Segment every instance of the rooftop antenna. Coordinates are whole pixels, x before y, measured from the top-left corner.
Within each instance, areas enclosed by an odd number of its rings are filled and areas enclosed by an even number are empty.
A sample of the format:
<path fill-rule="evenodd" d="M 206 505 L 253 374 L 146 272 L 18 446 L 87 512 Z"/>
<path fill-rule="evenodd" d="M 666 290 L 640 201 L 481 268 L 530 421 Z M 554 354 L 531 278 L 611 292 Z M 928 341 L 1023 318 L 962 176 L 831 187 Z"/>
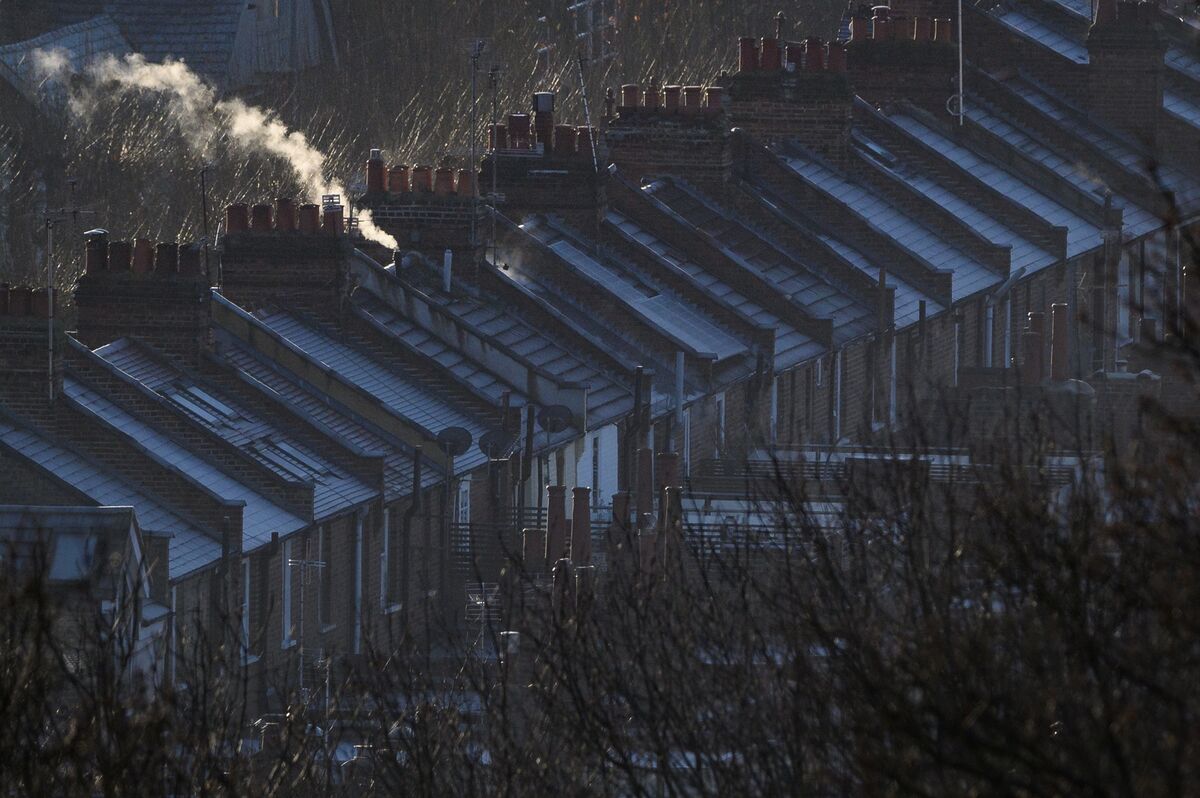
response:
<path fill-rule="evenodd" d="M 493 64 L 488 71 L 492 103 L 492 129 L 493 133 L 491 144 L 492 163 L 491 173 L 492 183 L 489 198 L 489 202 L 491 209 L 491 236 L 492 252 L 491 263 L 495 265 L 497 250 L 497 207 L 500 200 L 498 193 L 498 137 L 495 133 L 498 122 L 498 85 L 501 69 L 499 65 Z"/>
<path fill-rule="evenodd" d="M 47 209 L 45 214 L 46 244 L 46 286 L 49 310 L 47 324 L 48 356 L 47 360 L 48 372 L 48 399 L 52 404 L 55 399 L 54 363 L 55 351 L 54 325 L 55 321 L 55 278 L 56 274 L 54 254 L 54 229 L 58 224 L 70 221 L 76 230 L 81 216 L 95 216 L 96 212 L 79 207 L 75 200 L 76 178 L 69 178 L 71 190 L 71 206 L 57 209 Z"/>
<path fill-rule="evenodd" d="M 474 176 L 477 165 L 477 140 L 479 134 L 477 112 L 477 79 L 479 68 L 479 60 L 487 46 L 484 39 L 476 39 L 470 44 L 471 82 L 470 162 L 469 168 L 474 182 Z M 477 241 L 476 216 L 478 209 L 477 190 L 471 192 L 470 224 L 469 241 L 472 251 L 472 260 L 474 260 L 474 250 Z"/>
<path fill-rule="evenodd" d="M 963 35 L 963 5 L 962 0 L 958 0 L 957 5 L 958 70 L 959 116 L 959 123 L 960 127 L 964 125 L 966 112 L 965 101 Z"/>
<path fill-rule="evenodd" d="M 957 43 L 958 75 L 957 92 L 948 99 L 946 105 L 947 110 L 952 116 L 956 116 L 960 127 L 964 127 L 966 114 L 965 101 L 964 69 L 963 34 L 963 5 L 962 0 L 957 1 Z"/>
<path fill-rule="evenodd" d="M 548 74 L 551 70 L 554 46 L 550 39 L 548 15 L 540 12 L 536 20 L 539 26 L 539 36 L 535 51 L 537 66 Z"/>
<path fill-rule="evenodd" d="M 204 266 L 206 278 L 211 282 L 211 277 L 209 257 L 209 222 L 207 196 L 207 182 L 206 178 L 207 172 L 213 165 L 210 161 L 205 161 L 199 170 L 202 205 L 203 247 Z M 220 286 L 220 276 L 218 274 L 217 285 Z"/>
<path fill-rule="evenodd" d="M 593 128 L 588 99 L 588 88 L 584 73 L 584 54 L 579 53 L 576 60 L 585 120 L 589 133 L 589 140 L 593 170 L 593 191 L 596 190 L 599 172 L 596 145 L 596 135 Z M 601 223 L 598 214 L 595 219 L 595 238 L 596 254 L 600 255 L 600 233 Z"/>

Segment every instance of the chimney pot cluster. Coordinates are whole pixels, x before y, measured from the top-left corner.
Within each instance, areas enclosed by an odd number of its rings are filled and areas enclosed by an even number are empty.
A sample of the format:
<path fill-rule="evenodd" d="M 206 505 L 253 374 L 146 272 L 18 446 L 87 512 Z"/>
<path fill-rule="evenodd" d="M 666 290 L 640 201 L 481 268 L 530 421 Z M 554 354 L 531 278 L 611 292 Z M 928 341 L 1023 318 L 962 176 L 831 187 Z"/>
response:
<path fill-rule="evenodd" d="M 6 284 L 0 284 L 0 316 L 11 318 L 29 318 L 45 320 L 50 318 L 51 296 L 50 290 L 44 287 L 36 288 L 21 286 L 10 286 Z M 57 291 L 54 291 L 54 301 L 57 301 Z"/>
<path fill-rule="evenodd" d="M 703 113 L 714 114 L 722 110 L 724 89 L 718 86 L 674 85 L 665 86 L 660 95 L 659 89 L 650 86 L 643 91 L 638 84 L 623 84 L 620 91 L 621 102 L 618 110 L 621 114 L 641 110 L 667 114 L 698 115 Z M 584 153 L 584 147 L 580 144 L 579 151 Z M 702 105 L 702 100 L 708 101 Z"/>
<path fill-rule="evenodd" d="M 862 5 L 850 21 L 850 42 L 858 42 L 867 40 L 886 41 L 894 40 L 951 43 L 954 37 L 950 19 L 937 19 L 921 16 L 911 18 L 903 15 L 893 14 L 891 7 L 881 5 L 868 9 Z"/>
<path fill-rule="evenodd" d="M 132 245 L 127 241 L 109 241 L 107 230 L 93 230 L 85 234 L 85 274 L 92 275 L 103 273 L 131 273 L 137 275 L 153 274 L 157 276 L 181 274 L 189 276 L 199 275 L 203 272 L 199 249 L 194 246 L 180 247 L 176 242 L 161 242 L 156 245 L 148 239 L 137 238 Z"/>
<path fill-rule="evenodd" d="M 532 107 L 534 114 L 520 113 L 509 114 L 505 123 L 489 126 L 488 146 L 491 151 L 531 150 L 541 145 L 542 154 L 568 158 L 585 155 L 590 159 L 594 131 L 591 127 L 556 124 L 554 115 L 555 97 L 554 92 L 538 92 L 533 95 Z M 460 187 L 459 194 L 465 194 Z"/>
<path fill-rule="evenodd" d="M 763 38 L 760 45 L 753 37 L 740 37 L 739 42 L 739 72 L 775 72 L 785 69 L 789 71 L 844 73 L 846 69 L 846 56 L 843 43 L 830 41 L 827 46 L 820 37 L 810 37 L 802 42 L 788 42 L 781 48 L 779 40 L 772 38 Z M 868 38 L 861 34 L 860 38 Z"/>
<path fill-rule="evenodd" d="M 441 197 L 461 196 L 466 197 L 473 196 L 477 188 L 477 180 L 474 173 L 465 169 L 458 170 L 448 167 L 433 168 L 427 165 L 410 165 L 395 163 L 386 169 L 379 149 L 373 149 L 371 158 L 368 162 L 368 182 L 367 195 L 430 194 Z"/>
<path fill-rule="evenodd" d="M 313 235 L 322 229 L 322 217 L 320 207 L 314 204 L 304 204 L 297 206 L 295 200 L 289 197 L 276 198 L 274 206 L 268 203 L 259 203 L 252 206 L 242 203 L 232 204 L 226 208 L 225 229 L 227 234 L 280 232 Z M 145 254 L 139 255 L 140 241 L 135 243 L 133 255 L 133 271 L 143 274 L 148 262 Z M 183 259 L 178 268 L 181 273 L 188 273 L 193 266 L 189 255 L 181 253 Z M 339 215 L 341 206 L 337 206 Z"/>

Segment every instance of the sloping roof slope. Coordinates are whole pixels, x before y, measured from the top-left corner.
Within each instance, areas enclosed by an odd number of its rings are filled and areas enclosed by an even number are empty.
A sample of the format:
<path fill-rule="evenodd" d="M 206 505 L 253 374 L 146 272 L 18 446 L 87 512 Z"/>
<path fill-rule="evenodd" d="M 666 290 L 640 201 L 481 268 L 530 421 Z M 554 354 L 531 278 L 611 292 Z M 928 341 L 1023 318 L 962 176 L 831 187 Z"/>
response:
<path fill-rule="evenodd" d="M 219 84 L 223 82 L 233 54 L 234 42 L 240 18 L 247 5 L 246 0 L 107 0 L 105 10 L 117 23 L 134 48 L 152 61 L 161 61 L 169 57 L 186 62 L 195 71 Z"/>

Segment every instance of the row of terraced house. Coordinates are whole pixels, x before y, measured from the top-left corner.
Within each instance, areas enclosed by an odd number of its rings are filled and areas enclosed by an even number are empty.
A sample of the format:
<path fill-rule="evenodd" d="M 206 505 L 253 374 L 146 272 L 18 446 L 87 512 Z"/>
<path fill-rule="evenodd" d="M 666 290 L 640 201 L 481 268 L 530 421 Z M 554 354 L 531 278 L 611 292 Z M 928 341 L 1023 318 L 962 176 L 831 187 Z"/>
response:
<path fill-rule="evenodd" d="M 839 40 L 794 40 L 782 15 L 775 35 L 738 40 L 736 65 L 704 86 L 628 84 L 610 92 L 598 126 L 562 124 L 551 92 L 494 126 L 478 171 L 367 161 L 367 191 L 354 202 L 400 243 L 392 252 L 364 239 L 335 197 L 320 206 L 290 201 L 229 207 L 218 248 L 207 265 L 198 248 L 89 233 L 70 333 L 55 325 L 46 291 L 9 287 L 0 299 L 0 504 L 134 507 L 140 532 L 168 554 L 151 568 L 172 620 L 163 634 L 164 677 L 187 682 L 187 658 L 204 646 L 205 630 L 227 627 L 239 644 L 256 699 L 268 706 L 313 663 L 350 667 L 370 650 L 470 626 L 506 562 L 517 559 L 539 572 L 562 556 L 603 565 L 603 528 L 648 517 L 664 484 L 685 484 L 687 522 L 702 526 L 748 511 L 747 497 L 711 488 L 732 466 L 782 453 L 801 462 L 844 444 L 884 444 L 900 431 L 921 427 L 935 445 L 956 442 L 944 407 L 977 393 L 1068 384 L 1086 392 L 1096 421 L 1128 412 L 1131 397 L 1149 392 L 1187 408 L 1193 397 L 1142 357 L 1140 344 L 1180 334 L 1197 285 L 1186 244 L 1200 214 L 1200 57 L 1196 21 L 1174 18 L 1150 3 L 1015 0 L 963 10 L 965 95 L 959 101 L 955 7 L 940 0 L 895 0 L 891 6 L 851 9 Z M 975 404 L 974 433 L 987 436 L 995 418 Z"/>

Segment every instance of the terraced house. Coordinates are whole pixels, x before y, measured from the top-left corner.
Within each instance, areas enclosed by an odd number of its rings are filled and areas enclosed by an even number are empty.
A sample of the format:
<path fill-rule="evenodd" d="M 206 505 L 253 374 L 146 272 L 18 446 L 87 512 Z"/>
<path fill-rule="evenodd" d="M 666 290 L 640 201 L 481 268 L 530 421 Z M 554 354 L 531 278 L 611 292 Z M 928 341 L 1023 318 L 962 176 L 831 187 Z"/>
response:
<path fill-rule="evenodd" d="M 336 197 L 319 206 L 288 201 L 228 209 L 218 264 L 206 275 L 197 249 L 88 236 L 87 271 L 76 290 L 77 330 L 46 333 L 50 296 L 13 287 L 4 296 L 0 431 L 0 502 L 134 506 L 143 530 L 168 536 L 175 678 L 206 623 L 231 626 L 262 702 L 328 663 L 351 668 L 366 648 L 468 626 L 495 611 L 483 602 L 513 556 L 544 566 L 568 554 L 603 564 L 602 529 L 653 515 L 662 484 L 687 485 L 686 518 L 699 526 L 750 511 L 744 483 L 719 477 L 772 454 L 803 462 L 844 443 L 886 443 L 894 432 L 921 426 L 935 445 L 959 445 L 944 408 L 981 391 L 1071 383 L 1109 435 L 1145 392 L 1191 407 L 1195 398 L 1140 354 L 1139 343 L 1187 333 L 1180 319 L 1196 297 L 1194 258 L 1186 249 L 1200 213 L 1200 60 L 1196 22 L 1174 18 L 1153 4 L 1035 0 L 966 7 L 960 22 L 951 3 L 897 0 L 890 6 L 851 8 L 838 39 L 796 38 L 781 15 L 774 36 L 739 39 L 736 63 L 705 86 L 627 84 L 610 93 L 598 126 L 562 125 L 549 92 L 495 126 L 478 170 L 367 161 L 367 192 L 354 200 L 400 242 L 393 253 L 361 239 Z M 974 403 L 971 429 L 984 437 L 996 430 L 988 403 Z"/>

